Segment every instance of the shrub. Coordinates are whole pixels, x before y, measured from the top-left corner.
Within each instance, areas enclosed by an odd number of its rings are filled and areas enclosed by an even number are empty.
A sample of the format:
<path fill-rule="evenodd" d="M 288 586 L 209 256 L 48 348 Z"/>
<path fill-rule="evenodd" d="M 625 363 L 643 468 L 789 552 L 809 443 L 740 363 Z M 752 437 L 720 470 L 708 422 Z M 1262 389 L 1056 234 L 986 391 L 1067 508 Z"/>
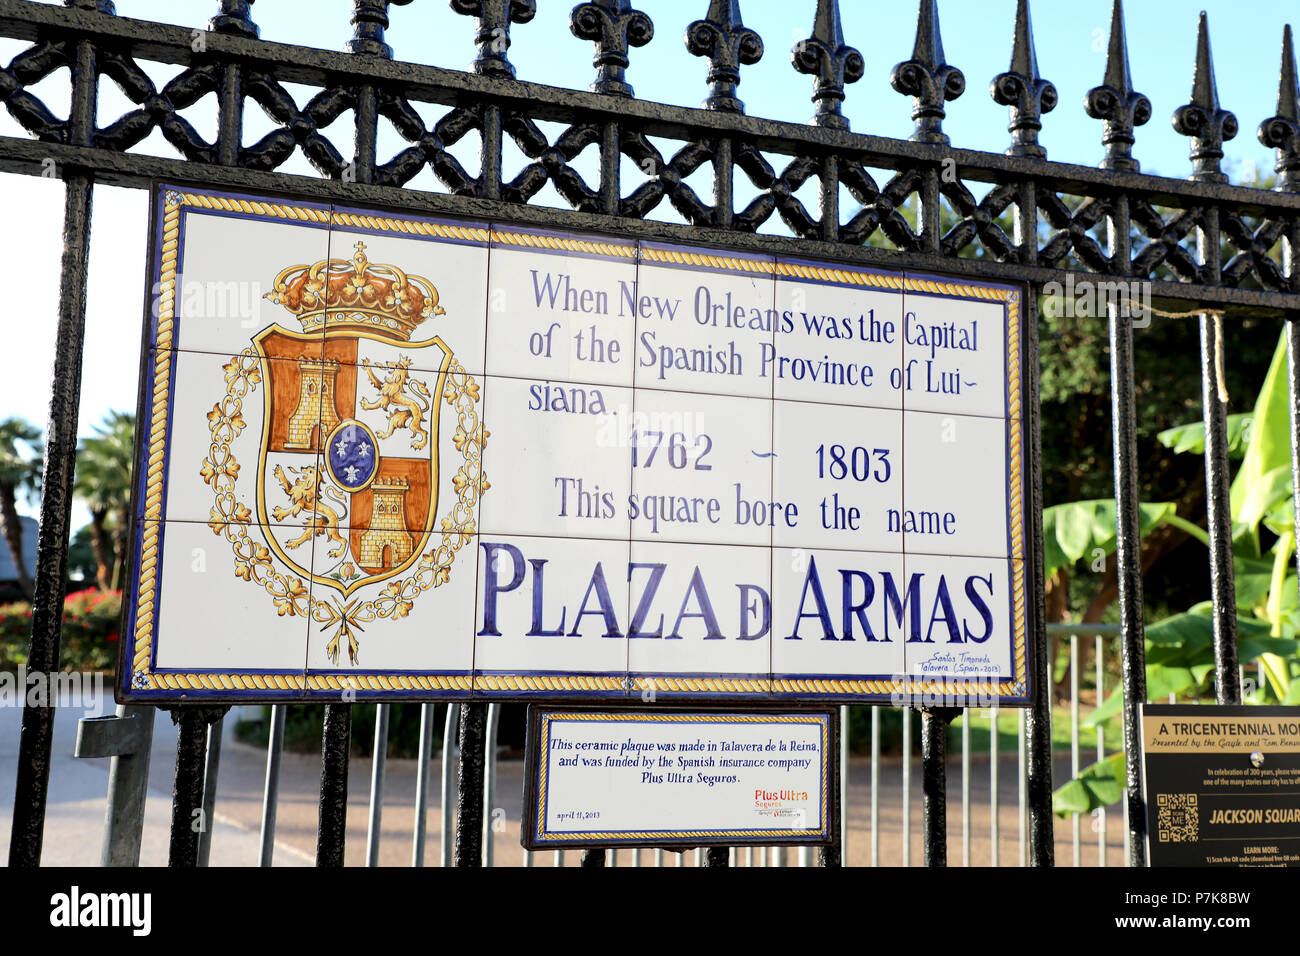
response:
<path fill-rule="evenodd" d="M 121 591 L 104 592 L 91 588 L 66 595 L 63 612 L 60 663 L 62 671 L 99 671 L 113 668 L 117 655 L 121 609 Z M 26 601 L 0 605 L 0 669 L 13 670 L 27 663 L 31 623 L 31 606 Z"/>

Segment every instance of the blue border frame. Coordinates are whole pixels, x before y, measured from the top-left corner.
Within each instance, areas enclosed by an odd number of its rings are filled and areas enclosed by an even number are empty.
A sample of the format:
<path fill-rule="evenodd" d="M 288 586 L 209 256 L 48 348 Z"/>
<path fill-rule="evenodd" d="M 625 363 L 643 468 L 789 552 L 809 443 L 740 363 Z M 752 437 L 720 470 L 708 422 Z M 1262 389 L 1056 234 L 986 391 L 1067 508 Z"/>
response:
<path fill-rule="evenodd" d="M 461 700 L 471 697 L 523 700 L 545 698 L 584 700 L 621 700 L 640 693 L 631 685 L 634 679 L 730 679 L 768 681 L 768 691 L 678 691 L 656 688 L 655 693 L 676 700 L 797 701 L 848 701 L 889 703 L 893 698 L 882 694 L 786 692 L 772 691 L 772 684 L 779 680 L 815 680 L 890 681 L 898 677 L 918 683 L 933 679 L 957 683 L 977 681 L 1005 688 L 1023 682 L 1025 694 L 998 696 L 998 704 L 1014 706 L 1028 704 L 1030 673 L 1016 673 L 1016 650 L 1018 639 L 1026 646 L 1025 661 L 1029 665 L 1027 629 L 1030 623 L 1029 596 L 1026 589 L 1026 633 L 1017 634 L 1013 584 L 1016 561 L 1029 562 L 1029 522 L 1033 516 L 1022 513 L 1022 541 L 1013 541 L 1008 484 L 1004 507 L 1007 517 L 1008 556 L 1007 561 L 1008 606 L 1011 676 L 985 680 L 976 675 L 946 675 L 934 678 L 903 674 L 776 674 L 769 669 L 767 675 L 686 671 L 678 672 L 637 672 L 509 671 L 443 670 L 437 671 L 333 670 L 311 669 L 284 671 L 266 668 L 236 670 L 213 668 L 155 669 L 160 614 L 155 613 L 151 643 L 150 670 L 157 673 L 242 673 L 327 674 L 341 678 L 381 674 L 405 677 L 469 678 L 471 689 L 448 688 L 427 692 L 415 690 L 388 691 L 355 689 L 355 699 L 426 700 L 436 699 Z M 577 233 L 474 219 L 409 215 L 389 210 L 374 210 L 358 206 L 339 206 L 288 196 L 237 192 L 197 186 L 176 186 L 160 182 L 152 191 L 154 205 L 150 226 L 149 282 L 144 311 L 145 347 L 142 351 L 139 421 L 152 421 L 153 408 L 152 377 L 157 351 L 157 319 L 153 308 L 162 252 L 163 218 L 159 212 L 163 195 L 172 190 L 197 192 L 222 198 L 287 202 L 319 210 L 335 208 L 346 214 L 383 216 L 427 223 L 485 229 L 489 236 L 484 240 L 418 236 L 351 224 L 339 225 L 340 231 L 484 247 L 493 249 L 492 229 L 504 228 L 523 233 L 573 240 L 589 240 L 635 247 L 634 254 L 627 259 L 559 249 L 556 254 L 641 264 L 643 247 L 738 257 L 760 262 L 788 261 L 799 265 L 831 267 L 871 275 L 926 280 L 1021 294 L 1021 327 L 1028 310 L 1024 298 L 1027 289 L 1017 285 L 941 275 L 875 268 L 828 260 L 744 253 L 707 246 L 641 241 L 597 233 Z M 321 690 L 236 692 L 202 689 L 184 692 L 132 688 L 135 633 L 133 625 L 138 610 L 139 568 L 133 561 L 130 599 L 124 603 L 122 660 L 118 683 L 119 699 L 146 700 L 208 699 L 251 700 L 336 699 L 339 691 Z M 567 690 L 472 689 L 473 677 L 484 676 L 516 677 L 547 676 L 619 678 L 622 683 L 621 689 Z M 161 567 L 166 524 L 166 510 L 173 407 L 169 401 L 162 479 L 157 582 L 154 598 L 155 608 L 160 608 L 162 591 Z M 262 221 L 264 216 L 232 210 L 217 210 L 183 205 L 178 229 L 177 274 L 183 281 L 187 217 L 196 214 Z M 144 535 L 143 512 L 147 473 L 148 439 L 141 443 L 134 488 L 136 497 L 134 539 L 138 556 Z M 773 280 L 862 288 L 864 292 L 946 298 L 955 298 L 941 293 L 854 286 L 840 282 L 773 275 Z M 1008 380 L 1003 402 L 1005 472 L 1010 475 L 1011 430 L 1015 424 L 1009 414 L 1009 391 L 1012 383 Z M 653 262 L 656 266 L 748 275 L 744 270 L 715 269 L 681 263 Z M 1030 469 L 1022 465 L 1021 484 L 1022 508 L 1028 509 Z M 1023 393 L 1026 362 L 1037 358 L 1026 355 L 1023 333 L 1020 345 L 1020 385 Z M 1027 447 L 1024 434 L 1026 414 L 1023 404 L 1018 422 L 1022 450 Z M 1010 311 L 1007 301 L 1002 301 L 1004 344 Z M 181 333 L 178 314 L 172 353 L 178 353 Z M 174 360 L 170 372 L 170 388 L 174 390 L 177 368 Z M 303 227 L 330 229 L 328 224 L 299 222 Z M 1009 369 L 1005 347 L 1002 360 L 1005 379 Z M 528 246 L 500 246 L 543 252 L 549 251 Z M 962 301 L 981 301 L 959 296 Z M 304 627 L 310 635 L 310 620 Z"/>

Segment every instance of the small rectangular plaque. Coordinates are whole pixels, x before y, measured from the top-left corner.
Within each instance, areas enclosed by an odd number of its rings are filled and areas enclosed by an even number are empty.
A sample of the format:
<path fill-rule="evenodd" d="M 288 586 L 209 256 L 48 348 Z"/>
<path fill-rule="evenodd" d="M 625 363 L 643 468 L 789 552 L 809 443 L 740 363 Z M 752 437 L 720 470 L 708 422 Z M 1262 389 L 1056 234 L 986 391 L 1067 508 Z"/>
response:
<path fill-rule="evenodd" d="M 834 804 L 830 757 L 834 714 L 825 710 L 788 713 L 735 713 L 684 711 L 644 713 L 540 708 L 530 710 L 523 844 L 530 849 L 628 844 L 639 846 L 696 846 L 708 844 L 826 844 L 833 841 Z"/>

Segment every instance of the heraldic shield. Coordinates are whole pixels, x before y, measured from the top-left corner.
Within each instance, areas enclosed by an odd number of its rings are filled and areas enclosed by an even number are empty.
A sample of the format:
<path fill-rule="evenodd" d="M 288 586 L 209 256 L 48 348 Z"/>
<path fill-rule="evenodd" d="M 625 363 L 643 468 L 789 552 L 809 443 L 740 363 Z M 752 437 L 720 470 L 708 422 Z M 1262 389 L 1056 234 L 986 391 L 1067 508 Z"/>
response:
<path fill-rule="evenodd" d="M 439 401 L 454 356 L 439 336 L 413 341 L 419 323 L 443 313 L 436 289 L 428 279 L 368 261 L 364 242 L 357 241 L 351 260 L 330 259 L 281 271 L 268 297 L 299 318 L 301 332 L 272 324 L 253 337 L 266 386 L 256 487 L 258 518 L 277 557 L 314 586 L 313 594 L 332 589 L 341 601 L 313 601 L 316 620 L 338 626 L 329 656 L 337 662 L 340 638 L 346 638 L 351 659 L 356 663 L 358 622 L 349 618 L 358 601 L 347 599 L 362 588 L 400 578 L 418 562 L 434 530 L 437 510 Z"/>

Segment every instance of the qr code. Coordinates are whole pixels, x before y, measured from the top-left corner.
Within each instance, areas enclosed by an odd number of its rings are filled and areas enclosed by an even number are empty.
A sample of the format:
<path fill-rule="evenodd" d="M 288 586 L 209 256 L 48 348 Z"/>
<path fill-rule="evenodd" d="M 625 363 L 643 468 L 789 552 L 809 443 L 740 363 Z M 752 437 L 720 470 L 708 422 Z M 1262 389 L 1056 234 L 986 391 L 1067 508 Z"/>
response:
<path fill-rule="evenodd" d="M 1157 800 L 1158 812 L 1157 825 L 1159 842 L 1195 842 L 1198 837 L 1198 815 L 1196 794 L 1159 794 Z"/>

